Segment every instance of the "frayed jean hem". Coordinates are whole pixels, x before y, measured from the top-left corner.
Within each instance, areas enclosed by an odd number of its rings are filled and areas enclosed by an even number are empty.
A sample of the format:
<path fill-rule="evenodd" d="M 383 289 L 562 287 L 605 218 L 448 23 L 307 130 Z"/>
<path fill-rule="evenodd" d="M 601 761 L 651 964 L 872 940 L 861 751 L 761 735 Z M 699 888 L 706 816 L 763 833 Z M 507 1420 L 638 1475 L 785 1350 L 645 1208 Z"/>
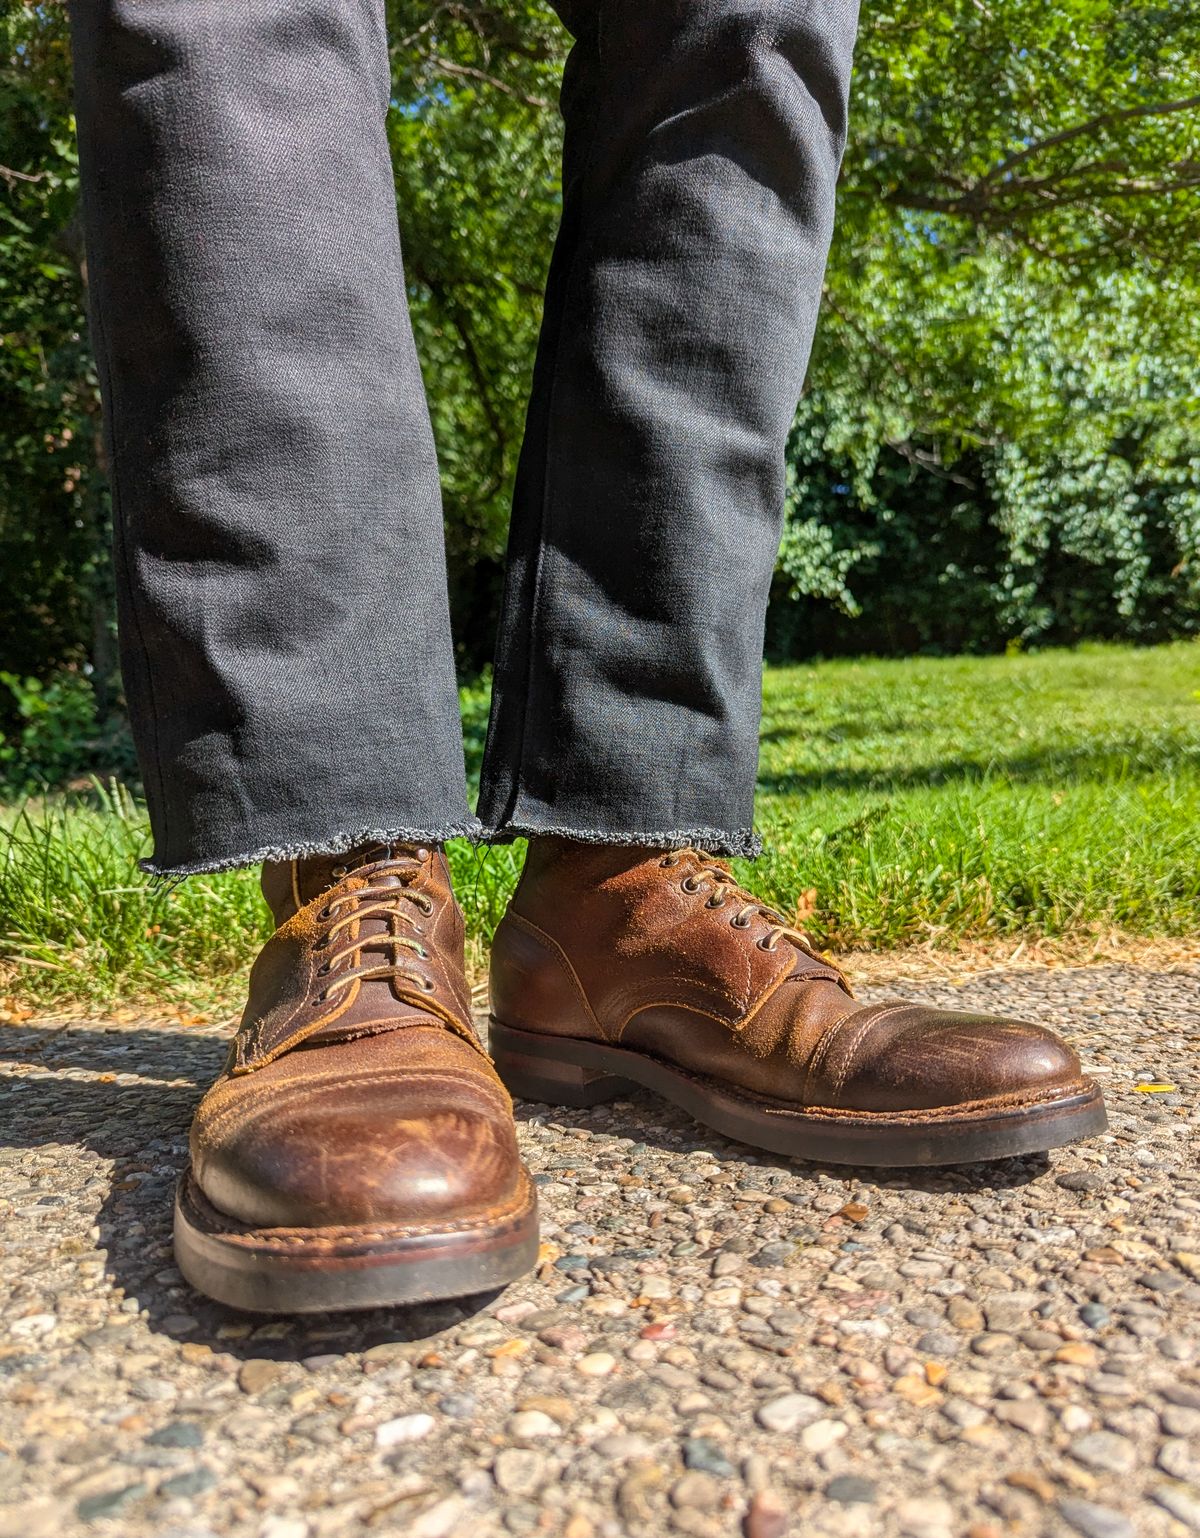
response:
<path fill-rule="evenodd" d="M 279 863 L 321 855 L 338 854 L 372 843 L 389 844 L 402 843 L 432 846 L 460 837 L 477 842 L 481 840 L 482 826 L 476 818 L 468 818 L 439 826 L 368 828 L 347 832 L 338 832 L 308 842 L 302 841 L 263 847 L 236 854 L 175 864 L 162 863 L 154 857 L 139 862 L 140 868 L 150 876 L 167 880 L 181 879 L 192 875 L 211 874 L 268 863 Z"/>

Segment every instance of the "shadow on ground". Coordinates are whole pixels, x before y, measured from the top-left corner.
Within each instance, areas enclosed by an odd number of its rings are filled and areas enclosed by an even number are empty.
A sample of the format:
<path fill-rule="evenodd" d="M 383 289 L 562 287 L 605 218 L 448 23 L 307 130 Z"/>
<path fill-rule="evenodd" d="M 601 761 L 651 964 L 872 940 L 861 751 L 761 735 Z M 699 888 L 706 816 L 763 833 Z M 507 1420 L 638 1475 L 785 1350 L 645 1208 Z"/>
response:
<path fill-rule="evenodd" d="M 254 1329 L 242 1340 L 232 1337 L 239 1325 L 262 1326 L 263 1320 L 209 1302 L 189 1288 L 173 1264 L 171 1218 L 175 1184 L 187 1158 L 187 1130 L 198 1095 L 220 1070 L 226 1052 L 224 1039 L 168 1026 L 125 1027 L 20 1025 L 0 1027 L 0 1061 L 48 1070 L 0 1080 L 0 1146 L 36 1148 L 75 1143 L 112 1162 L 107 1191 L 97 1215 L 98 1248 L 113 1283 L 145 1313 L 147 1327 L 157 1333 L 249 1358 L 291 1360 L 318 1352 L 359 1351 L 378 1343 L 424 1339 L 463 1321 L 493 1303 L 496 1294 L 364 1314 L 307 1316 L 299 1338 L 268 1339 Z M 647 1095 L 641 1103 L 623 1102 L 584 1111 L 518 1102 L 516 1119 L 592 1130 L 676 1150 L 687 1135 L 734 1166 L 745 1156 L 757 1164 L 803 1171 L 823 1167 L 747 1152 L 700 1128 L 669 1107 L 649 1138 L 644 1107 L 656 1103 Z M 966 1191 L 1020 1187 L 1044 1174 L 1047 1160 L 1027 1158 L 955 1169 L 887 1170 L 881 1180 L 889 1189 Z M 55 1234 L 55 1214 L 63 1204 L 52 1192 L 46 1198 L 47 1243 L 70 1236 Z M 836 1172 L 870 1189 L 874 1173 L 839 1167 Z M 117 1082 L 115 1076 L 135 1074 L 142 1082 Z"/>

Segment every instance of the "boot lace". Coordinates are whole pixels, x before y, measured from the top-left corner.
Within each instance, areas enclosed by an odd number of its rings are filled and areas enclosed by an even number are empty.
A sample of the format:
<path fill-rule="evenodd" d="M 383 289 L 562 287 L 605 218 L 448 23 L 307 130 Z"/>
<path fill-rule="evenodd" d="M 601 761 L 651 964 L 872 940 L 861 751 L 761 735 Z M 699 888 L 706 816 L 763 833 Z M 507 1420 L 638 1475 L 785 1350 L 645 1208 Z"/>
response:
<path fill-rule="evenodd" d="M 326 1003 L 355 980 L 399 978 L 413 983 L 424 992 L 434 994 L 437 984 L 412 966 L 404 951 L 426 960 L 430 954 L 419 938 L 425 931 L 412 909 L 428 918 L 435 907 L 428 895 L 414 888 L 429 851 L 417 850 L 410 860 L 396 857 L 391 849 L 383 848 L 378 870 L 372 870 L 363 886 L 330 895 L 316 916 L 326 925 L 316 948 L 331 952 L 317 969 L 317 975 L 330 979 L 314 1000 L 314 1006 Z M 373 918 L 381 921 L 385 927 L 363 935 L 362 923 Z M 351 866 L 333 866 L 332 875 L 339 880 L 350 874 Z M 383 952 L 374 960 L 363 953 L 374 951 Z M 346 936 L 344 943 L 335 947 L 338 935 Z M 362 862 L 365 868 L 372 863 L 370 857 Z"/>
<path fill-rule="evenodd" d="M 690 895 L 699 893 L 711 882 L 712 889 L 705 906 L 716 910 L 734 902 L 740 904 L 730 920 L 731 927 L 747 930 L 755 917 L 766 919 L 770 928 L 756 942 L 759 948 L 769 952 L 776 950 L 781 941 L 788 941 L 809 956 L 827 966 L 832 965 L 805 932 L 788 923 L 778 912 L 769 908 L 739 885 L 733 872 L 722 859 L 694 846 L 688 846 L 664 855 L 659 863 L 665 869 L 688 863 L 695 865 L 680 882 L 681 890 Z"/>

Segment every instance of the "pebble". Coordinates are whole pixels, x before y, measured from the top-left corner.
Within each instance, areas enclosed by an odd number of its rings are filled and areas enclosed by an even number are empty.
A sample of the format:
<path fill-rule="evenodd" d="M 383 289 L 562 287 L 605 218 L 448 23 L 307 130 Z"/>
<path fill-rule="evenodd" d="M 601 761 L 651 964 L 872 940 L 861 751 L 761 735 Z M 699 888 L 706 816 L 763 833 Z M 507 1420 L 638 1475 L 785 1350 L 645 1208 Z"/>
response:
<path fill-rule="evenodd" d="M 956 1329 L 968 1333 L 978 1332 L 984 1324 L 984 1316 L 977 1304 L 961 1295 L 956 1295 L 949 1300 L 947 1307 L 947 1318 Z"/>
<path fill-rule="evenodd" d="M 114 1516 L 146 1493 L 146 1485 L 139 1483 L 133 1483 L 82 1498 L 77 1502 L 76 1511 L 81 1521 L 90 1522 Z"/>
<path fill-rule="evenodd" d="M 1040 1300 L 1035 1295 L 1023 1294 L 1011 1294 L 1005 1297 L 988 1300 L 982 1309 L 988 1332 L 1000 1334 L 1016 1332 L 1028 1324 L 1030 1313 Z"/>
<path fill-rule="evenodd" d="M 55 1315 L 47 1313 L 39 1313 L 20 1317 L 10 1323 L 9 1332 L 18 1339 L 36 1339 L 50 1334 L 55 1328 L 58 1322 Z"/>
<path fill-rule="evenodd" d="M 876 1487 L 872 1481 L 862 1476 L 853 1474 L 841 1474 L 832 1479 L 825 1488 L 825 1495 L 830 1500 L 843 1505 L 862 1504 L 872 1504 L 876 1499 Z"/>
<path fill-rule="evenodd" d="M 1136 1538 L 1136 1530 L 1131 1520 L 1123 1514 L 1110 1508 L 1082 1499 L 1066 1498 L 1059 1501 L 1057 1510 L 1067 1523 L 1086 1538 Z"/>
<path fill-rule="evenodd" d="M 258 1529 L 258 1538 L 310 1538 L 311 1530 L 310 1525 L 300 1517 L 270 1516 Z"/>
<path fill-rule="evenodd" d="M 158 1493 L 174 1498 L 192 1498 L 211 1488 L 216 1482 L 216 1475 L 207 1468 L 199 1467 L 168 1478 L 159 1485 Z"/>
<path fill-rule="evenodd" d="M 785 1434 L 796 1430 L 819 1418 L 826 1408 L 821 1401 L 809 1395 L 798 1393 L 784 1395 L 759 1407 L 756 1418 L 761 1426 L 770 1431 Z"/>
<path fill-rule="evenodd" d="M 1039 1437 L 1045 1433 L 1049 1424 L 1049 1411 L 1041 1401 L 1036 1399 L 1030 1399 L 1011 1402 L 1002 1402 L 996 1405 L 994 1412 L 996 1419 L 1007 1425 L 1014 1426 L 1032 1436 Z"/>
<path fill-rule="evenodd" d="M 1150 1493 L 1153 1500 L 1186 1527 L 1200 1534 L 1200 1495 L 1194 1494 L 1180 1485 L 1157 1486 Z"/>
<path fill-rule="evenodd" d="M 533 1495 L 542 1485 L 549 1476 L 549 1463 L 543 1455 L 526 1449 L 507 1448 L 496 1455 L 492 1470 L 495 1483 L 503 1492 L 513 1495 Z"/>
<path fill-rule="evenodd" d="M 847 1435 L 849 1428 L 844 1422 L 825 1419 L 813 1422 L 802 1430 L 799 1438 L 802 1449 L 812 1455 L 818 1455 L 827 1451 L 833 1447 Z"/>
<path fill-rule="evenodd" d="M 282 1363 L 268 1359 L 251 1358 L 244 1362 L 238 1372 L 237 1379 L 238 1385 L 246 1395 L 256 1395 L 271 1387 L 283 1377 L 286 1369 Z"/>
<path fill-rule="evenodd" d="M 1069 1171 L 1058 1175 L 1055 1182 L 1060 1188 L 1073 1192 L 1093 1192 L 1105 1189 L 1111 1182 L 1111 1178 L 1098 1171 Z"/>
<path fill-rule="evenodd" d="M 1169 1405 L 1160 1413 L 1160 1423 L 1163 1431 L 1172 1436 L 1200 1436 L 1200 1409 Z"/>
<path fill-rule="evenodd" d="M 191 1422 L 174 1422 L 166 1425 L 149 1435 L 146 1439 L 148 1445 L 157 1447 L 176 1448 L 199 1448 L 203 1441 L 203 1432 L 200 1426 Z"/>
<path fill-rule="evenodd" d="M 426 1413 L 415 1413 L 402 1416 L 381 1424 L 376 1428 L 374 1437 L 375 1445 L 380 1448 L 387 1448 L 406 1443 L 422 1440 L 434 1430 L 435 1424 L 434 1418 Z"/>
<path fill-rule="evenodd" d="M 599 1439 L 595 1444 L 596 1451 L 607 1460 L 614 1463 L 647 1456 L 651 1452 L 652 1444 L 642 1435 L 627 1432 L 607 1435 Z M 710 1472 L 725 1472 L 713 1467 Z M 685 1463 L 687 1458 L 685 1443 Z"/>
<path fill-rule="evenodd" d="M 338 1538 L 352 1527 L 415 1538 L 610 1538 L 622 1532 L 689 1538 L 922 1538 L 1129 1538 L 1129 1523 L 1151 1538 L 1200 1538 L 1200 1263 L 1200 1174 L 1194 1157 L 1200 1066 L 1187 1048 L 1200 1024 L 1196 967 L 1170 974 L 1108 965 L 867 983 L 864 997 L 920 997 L 969 1010 L 1048 1019 L 1106 1067 L 1112 1134 L 1038 1159 L 893 1179 L 893 1172 L 798 1165 L 731 1144 L 647 1096 L 569 1112 L 519 1105 L 520 1147 L 541 1188 L 543 1252 L 538 1271 L 491 1297 L 297 1320 L 237 1317 L 189 1290 L 171 1261 L 170 1190 L 186 1159 L 186 1122 L 199 1087 L 219 1071 L 228 1027 L 128 1020 L 54 1023 L 51 1047 L 27 1069 L 21 1055 L 45 1027 L 24 1023 L 0 1073 L 0 1538 L 58 1538 L 78 1530 L 146 1538 Z M 1181 1089 L 1169 1104 L 1131 1095 L 1138 1073 L 1166 1064 Z M 388 1444 L 388 1425 L 428 1428 Z"/>
<path fill-rule="evenodd" d="M 597 1377 L 605 1376 L 613 1372 L 617 1364 L 614 1356 L 605 1352 L 596 1352 L 583 1356 L 576 1364 L 576 1370 L 586 1376 Z"/>
<path fill-rule="evenodd" d="M 962 1343 L 958 1336 L 939 1330 L 927 1333 L 920 1337 L 916 1344 L 918 1352 L 925 1357 L 946 1360 L 958 1354 L 962 1348 Z"/>
<path fill-rule="evenodd" d="M 1089 1468 L 1102 1472 L 1121 1475 L 1129 1473 L 1136 1465 L 1137 1455 L 1135 1446 L 1125 1438 L 1107 1430 L 1096 1430 L 1085 1434 L 1070 1443 L 1069 1452 L 1074 1459 Z"/>
<path fill-rule="evenodd" d="M 540 1410 L 525 1410 L 512 1415 L 507 1424 L 507 1432 L 516 1440 L 534 1440 L 544 1437 L 561 1435 L 562 1427 L 550 1416 Z"/>
<path fill-rule="evenodd" d="M 936 1497 L 913 1497 L 901 1501 L 894 1510 L 899 1532 L 907 1538 L 937 1538 L 952 1532 L 955 1519 L 953 1506 L 947 1501 Z"/>
<path fill-rule="evenodd" d="M 983 1357 L 992 1357 L 1011 1352 L 1017 1344 L 1011 1335 L 1000 1333 L 984 1333 L 975 1336 L 971 1342 L 971 1348 L 974 1353 Z"/>
<path fill-rule="evenodd" d="M 455 1538 L 464 1531 L 468 1521 L 469 1507 L 459 1496 L 450 1496 L 427 1508 L 406 1525 L 404 1538 Z M 585 1534 L 577 1533 L 577 1538 L 585 1538 Z"/>
<path fill-rule="evenodd" d="M 721 1477 L 732 1476 L 735 1472 L 734 1467 L 718 1445 L 709 1439 L 702 1437 L 685 1439 L 682 1448 L 683 1460 L 686 1468 L 705 1472 Z"/>
<path fill-rule="evenodd" d="M 1191 1442 L 1183 1438 L 1172 1438 L 1165 1441 L 1159 1449 L 1157 1457 L 1157 1465 L 1163 1472 L 1182 1481 L 1200 1484 L 1200 1453 Z"/>
<path fill-rule="evenodd" d="M 772 1490 L 766 1489 L 754 1492 L 742 1523 L 744 1538 L 785 1538 L 790 1524 L 789 1506 L 782 1497 Z"/>
<path fill-rule="evenodd" d="M 721 1492 L 719 1483 L 711 1474 L 700 1471 L 689 1471 L 679 1478 L 672 1487 L 670 1494 L 672 1504 L 678 1508 L 691 1508 L 705 1511 L 715 1509 L 720 1500 Z"/>

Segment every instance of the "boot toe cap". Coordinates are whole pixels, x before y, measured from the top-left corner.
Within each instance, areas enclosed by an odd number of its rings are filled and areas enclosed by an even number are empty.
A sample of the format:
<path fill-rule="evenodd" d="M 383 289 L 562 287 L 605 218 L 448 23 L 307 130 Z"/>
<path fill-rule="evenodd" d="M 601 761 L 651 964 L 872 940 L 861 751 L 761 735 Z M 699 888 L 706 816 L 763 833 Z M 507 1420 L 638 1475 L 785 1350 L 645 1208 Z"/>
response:
<path fill-rule="evenodd" d="M 842 1058 L 833 1077 L 837 1104 L 844 1108 L 883 1111 L 916 1111 L 973 1104 L 1034 1101 L 1057 1091 L 1065 1094 L 1082 1082 L 1080 1059 L 1070 1045 L 1048 1029 L 1029 1022 L 913 1006 L 880 1007 L 874 1023 L 863 1022 L 853 1036 L 853 1046 L 833 1055 Z"/>
<path fill-rule="evenodd" d="M 193 1176 L 212 1205 L 238 1222 L 257 1227 L 311 1228 L 386 1223 L 420 1228 L 469 1221 L 505 1205 L 519 1188 L 521 1167 L 511 1118 L 499 1096 L 454 1077 L 429 1074 L 395 1080 L 339 1074 L 317 1080 L 311 1073 L 301 1082 L 247 1085 L 244 1102 L 193 1138 Z M 252 1078 L 266 1079 L 269 1068 Z"/>

